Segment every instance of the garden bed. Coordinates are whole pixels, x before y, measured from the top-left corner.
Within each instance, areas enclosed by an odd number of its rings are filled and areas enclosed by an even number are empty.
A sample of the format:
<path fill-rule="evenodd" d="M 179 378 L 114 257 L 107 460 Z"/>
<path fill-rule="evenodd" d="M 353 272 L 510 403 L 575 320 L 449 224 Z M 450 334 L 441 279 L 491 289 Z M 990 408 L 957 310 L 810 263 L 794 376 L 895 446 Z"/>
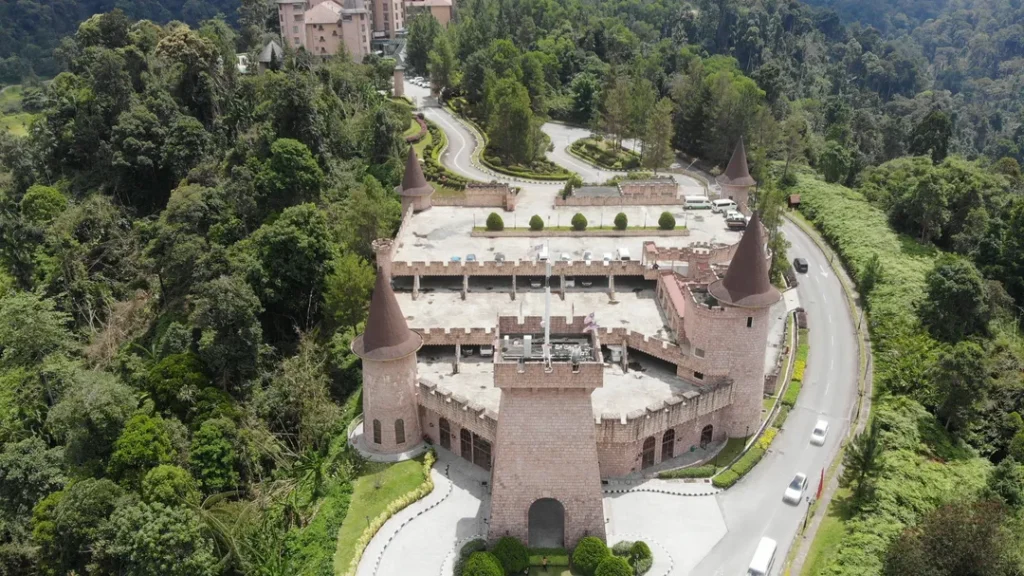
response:
<path fill-rule="evenodd" d="M 633 170 L 640 167 L 640 157 L 635 153 L 615 144 L 609 140 L 599 137 L 589 137 L 577 140 L 570 145 L 569 152 L 583 160 L 604 169 L 622 171 Z"/>
<path fill-rule="evenodd" d="M 529 165 L 504 165 L 500 159 L 490 154 L 486 148 L 480 155 L 480 162 L 486 167 L 503 174 L 518 177 L 538 180 L 561 181 L 567 180 L 571 177 L 572 173 L 545 159 L 537 159 Z"/>

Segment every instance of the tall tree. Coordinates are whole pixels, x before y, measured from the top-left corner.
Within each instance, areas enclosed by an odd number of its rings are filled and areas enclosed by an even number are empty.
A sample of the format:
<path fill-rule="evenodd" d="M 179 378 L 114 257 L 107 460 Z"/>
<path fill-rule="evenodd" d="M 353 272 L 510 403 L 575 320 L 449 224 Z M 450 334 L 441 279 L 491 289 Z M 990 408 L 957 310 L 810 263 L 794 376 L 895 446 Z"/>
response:
<path fill-rule="evenodd" d="M 657 173 L 658 168 L 670 166 L 675 157 L 671 143 L 673 132 L 673 125 L 672 112 L 674 107 L 672 102 L 667 98 L 663 98 L 658 102 L 653 111 L 649 116 L 644 131 L 644 155 L 642 159 L 642 165 L 653 170 Z"/>
<path fill-rule="evenodd" d="M 439 23 L 430 12 L 426 11 L 412 18 L 407 24 L 406 61 L 412 72 L 421 75 L 429 73 L 428 65 L 430 52 L 434 45 L 435 39 L 443 33 Z"/>
<path fill-rule="evenodd" d="M 621 146 L 622 139 L 626 136 L 630 125 L 630 113 L 631 109 L 629 80 L 624 76 L 613 76 L 604 90 L 604 98 L 601 117 L 601 128 L 612 137 L 612 142 L 615 147 Z"/>
<path fill-rule="evenodd" d="M 987 368 L 985 351 L 976 342 L 962 341 L 941 354 L 934 368 L 932 380 L 933 381 L 936 413 L 947 430 L 963 431 L 977 417 L 980 406 L 984 403 L 991 383 Z"/>
<path fill-rule="evenodd" d="M 867 430 L 862 432 L 855 437 L 848 447 L 844 455 L 843 463 L 844 467 L 842 479 L 843 483 L 854 488 L 854 500 L 859 503 L 863 503 L 868 494 L 872 491 L 875 479 L 882 469 L 882 457 L 883 447 L 881 442 L 879 422 L 877 418 L 872 420 Z"/>
<path fill-rule="evenodd" d="M 974 265 L 964 257 L 945 255 L 936 260 L 933 267 L 926 276 L 927 298 L 922 304 L 920 313 L 923 322 L 933 335 L 948 342 L 956 342 L 968 336 L 986 333 L 988 320 L 990 315 L 988 300 L 983 278 Z"/>
<path fill-rule="evenodd" d="M 452 43 L 447 32 L 443 32 L 435 38 L 431 51 L 428 56 L 428 69 L 433 90 L 437 93 L 439 97 L 443 97 L 446 91 L 457 86 L 460 80 L 459 76 L 458 63 Z"/>
<path fill-rule="evenodd" d="M 497 81 L 490 93 L 488 108 L 492 111 L 488 124 L 489 148 L 505 161 L 512 164 L 525 164 L 531 162 L 535 155 L 536 130 L 528 92 L 524 86 L 513 78 L 505 78 Z"/>
<path fill-rule="evenodd" d="M 915 127 L 911 135 L 909 147 L 910 153 L 916 155 L 930 155 L 934 163 L 939 163 L 947 156 L 949 145 L 953 130 L 952 121 L 947 113 L 939 110 L 933 110 Z"/>

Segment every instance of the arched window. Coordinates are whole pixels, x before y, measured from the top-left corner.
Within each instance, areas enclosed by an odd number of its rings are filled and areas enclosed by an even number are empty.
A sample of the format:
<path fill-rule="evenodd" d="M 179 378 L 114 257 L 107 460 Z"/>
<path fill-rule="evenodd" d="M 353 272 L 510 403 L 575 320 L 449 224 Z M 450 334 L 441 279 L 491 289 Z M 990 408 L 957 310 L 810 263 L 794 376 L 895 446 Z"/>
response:
<path fill-rule="evenodd" d="M 472 462 L 472 434 L 467 429 L 463 428 L 460 432 L 460 452 L 462 457 L 468 461 Z"/>
<path fill-rule="evenodd" d="M 643 445 L 642 462 L 641 468 L 647 468 L 654 465 L 655 461 L 655 450 L 656 442 L 654 436 L 646 438 Z"/>
<path fill-rule="evenodd" d="M 713 426 L 709 424 L 702 429 L 700 441 L 700 446 L 703 450 L 706 446 L 712 442 L 713 434 Z"/>
<path fill-rule="evenodd" d="M 445 418 L 439 418 L 439 442 L 442 448 L 450 450 L 451 448 L 451 441 L 450 422 Z"/>
<path fill-rule="evenodd" d="M 405 440 L 404 420 L 398 419 L 394 423 L 395 431 L 396 444 L 404 444 Z"/>
<path fill-rule="evenodd" d="M 662 441 L 662 454 L 661 459 L 663 462 L 673 457 L 674 453 L 675 433 L 674 429 L 669 429 L 664 433 Z"/>
<path fill-rule="evenodd" d="M 376 444 L 381 444 L 381 425 L 380 421 L 375 419 L 372 424 L 373 428 L 373 442 Z"/>

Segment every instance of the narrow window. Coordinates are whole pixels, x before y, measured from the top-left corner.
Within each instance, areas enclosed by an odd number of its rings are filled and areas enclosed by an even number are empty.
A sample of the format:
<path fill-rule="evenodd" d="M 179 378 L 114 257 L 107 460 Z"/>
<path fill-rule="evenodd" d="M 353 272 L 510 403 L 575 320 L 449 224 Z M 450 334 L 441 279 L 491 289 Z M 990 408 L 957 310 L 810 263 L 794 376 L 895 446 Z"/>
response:
<path fill-rule="evenodd" d="M 376 444 L 381 444 L 381 425 L 380 421 L 375 419 L 372 424 L 373 428 L 373 442 Z"/>
<path fill-rule="evenodd" d="M 704 378 L 704 374 L 701 372 L 694 371 L 694 377 L 699 380 L 703 380 Z"/>
<path fill-rule="evenodd" d="M 699 358 L 703 358 L 705 357 L 705 353 L 703 349 L 699 348 L 694 348 L 694 355 Z"/>
<path fill-rule="evenodd" d="M 753 318 L 751 317 L 747 317 L 747 321 L 746 324 L 748 328 L 751 328 L 752 326 Z"/>
<path fill-rule="evenodd" d="M 395 421 L 395 430 L 396 444 L 404 444 L 405 440 L 404 422 L 401 418 Z"/>

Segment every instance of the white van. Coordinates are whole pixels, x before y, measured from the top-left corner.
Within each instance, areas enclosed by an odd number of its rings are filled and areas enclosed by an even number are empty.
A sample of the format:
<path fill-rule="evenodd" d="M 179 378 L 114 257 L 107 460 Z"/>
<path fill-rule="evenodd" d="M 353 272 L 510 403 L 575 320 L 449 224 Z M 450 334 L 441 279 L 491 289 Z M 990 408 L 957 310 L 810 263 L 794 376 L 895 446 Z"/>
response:
<path fill-rule="evenodd" d="M 628 249 L 624 248 L 617 248 L 617 259 L 621 261 L 630 261 L 630 255 Z"/>
<path fill-rule="evenodd" d="M 731 210 L 737 210 L 737 204 L 732 199 L 720 199 L 712 201 L 712 213 L 726 213 Z"/>
<path fill-rule="evenodd" d="M 762 536 L 748 569 L 747 576 L 769 576 L 773 567 L 778 544 L 774 540 Z"/>
<path fill-rule="evenodd" d="M 712 209 L 712 202 L 705 196 L 685 196 L 685 209 Z"/>
<path fill-rule="evenodd" d="M 548 261 L 548 248 L 546 244 L 541 246 L 538 255 L 538 261 Z"/>

